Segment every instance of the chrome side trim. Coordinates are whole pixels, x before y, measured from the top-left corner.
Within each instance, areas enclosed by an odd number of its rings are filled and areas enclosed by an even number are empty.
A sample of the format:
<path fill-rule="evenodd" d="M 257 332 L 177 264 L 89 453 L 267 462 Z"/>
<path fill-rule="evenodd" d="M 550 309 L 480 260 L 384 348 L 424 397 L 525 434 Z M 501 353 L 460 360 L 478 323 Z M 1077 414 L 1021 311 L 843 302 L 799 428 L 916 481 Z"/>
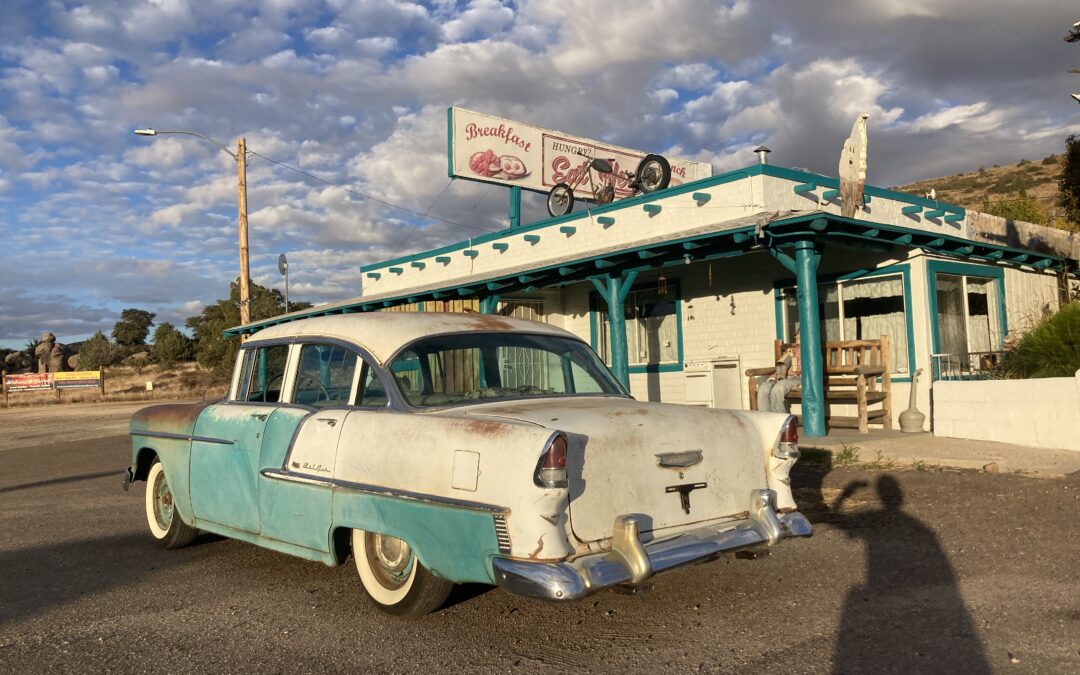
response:
<path fill-rule="evenodd" d="M 477 502 L 473 502 L 452 498 L 348 481 L 277 469 L 262 469 L 259 474 L 270 479 L 329 487 L 340 490 L 357 492 L 379 496 L 410 500 L 450 507 L 504 515 L 508 509 L 500 506 Z"/>
<path fill-rule="evenodd" d="M 621 541 L 619 555 L 614 555 L 617 537 L 626 538 L 634 528 L 628 521 L 631 517 L 624 515 L 617 516 L 613 536 L 613 552 L 592 554 L 566 562 L 550 563 L 500 557 L 493 558 L 492 565 L 497 584 L 509 592 L 547 600 L 565 600 L 578 599 L 604 588 L 616 585 L 637 584 L 654 574 L 678 567 L 711 560 L 723 553 L 749 549 L 759 550 L 771 547 L 784 538 L 812 536 L 812 527 L 803 515 L 797 512 L 777 514 L 775 510 L 775 494 L 770 490 L 753 490 L 751 496 L 748 518 L 733 525 L 730 521 L 701 528 L 666 539 L 643 544 Z M 645 560 L 633 560 L 642 554 Z"/>
<path fill-rule="evenodd" d="M 157 438 L 162 438 L 180 440 L 195 441 L 218 444 L 229 445 L 235 444 L 235 441 L 226 439 L 162 432 L 139 430 L 129 430 L 129 435 L 134 436 L 143 436 Z"/>

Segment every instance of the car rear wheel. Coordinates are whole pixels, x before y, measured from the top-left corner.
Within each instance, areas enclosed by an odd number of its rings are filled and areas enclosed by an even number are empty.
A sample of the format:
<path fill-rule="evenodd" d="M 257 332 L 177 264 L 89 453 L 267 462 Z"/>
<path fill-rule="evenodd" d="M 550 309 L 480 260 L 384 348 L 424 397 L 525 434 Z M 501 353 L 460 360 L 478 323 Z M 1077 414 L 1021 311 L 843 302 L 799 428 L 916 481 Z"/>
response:
<path fill-rule="evenodd" d="M 161 462 L 156 458 L 147 475 L 145 502 L 147 522 L 152 536 L 163 548 L 170 549 L 183 547 L 190 543 L 197 534 L 197 530 L 184 523 L 175 509 L 173 495 L 166 478 Z"/>
<path fill-rule="evenodd" d="M 423 566 L 408 543 L 401 539 L 387 535 L 359 530 L 352 530 L 352 547 L 354 560 L 363 586 L 368 596 L 379 609 L 389 614 L 401 616 L 420 616 L 438 609 L 446 600 L 454 584 L 431 573 Z"/>

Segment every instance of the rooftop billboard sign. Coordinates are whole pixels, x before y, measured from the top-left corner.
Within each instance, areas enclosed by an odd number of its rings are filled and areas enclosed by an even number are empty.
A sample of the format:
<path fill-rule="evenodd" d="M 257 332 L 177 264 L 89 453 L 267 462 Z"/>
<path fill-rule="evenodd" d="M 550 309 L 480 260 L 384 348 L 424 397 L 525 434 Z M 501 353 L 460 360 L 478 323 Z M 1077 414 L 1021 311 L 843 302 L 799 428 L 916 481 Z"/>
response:
<path fill-rule="evenodd" d="M 576 195 L 582 198 L 591 198 L 588 176 L 588 161 L 594 157 L 609 160 L 616 172 L 636 170 L 638 164 L 648 153 L 579 137 L 548 129 L 451 106 L 448 110 L 449 176 L 521 188 L 537 192 L 546 192 L 556 184 L 566 183 L 573 187 Z M 711 164 L 667 157 L 672 173 L 670 185 L 673 186 L 711 176 Z M 617 197 L 628 196 L 631 192 L 616 183 L 615 188 Z"/>

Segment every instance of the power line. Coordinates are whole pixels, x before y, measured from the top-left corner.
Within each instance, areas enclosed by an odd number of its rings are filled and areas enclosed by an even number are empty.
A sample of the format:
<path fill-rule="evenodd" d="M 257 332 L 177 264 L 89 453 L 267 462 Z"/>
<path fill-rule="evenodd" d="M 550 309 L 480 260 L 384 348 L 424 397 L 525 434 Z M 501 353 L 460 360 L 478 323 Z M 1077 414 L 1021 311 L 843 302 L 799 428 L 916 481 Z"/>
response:
<path fill-rule="evenodd" d="M 396 258 L 401 249 L 406 243 L 408 233 L 427 217 L 426 213 L 431 210 L 443 195 L 452 181 L 448 180 L 440 192 L 432 202 L 424 214 L 404 229 L 400 242 L 394 250 L 390 257 L 391 259 Z"/>
<path fill-rule="evenodd" d="M 349 193 L 407 213 L 419 216 L 421 220 L 416 221 L 409 226 L 414 227 L 420 223 L 425 217 L 459 227 L 489 232 L 493 232 L 498 230 L 479 226 L 469 225 L 434 216 L 397 205 L 351 188 L 337 184 L 295 167 L 266 156 L 252 150 L 248 150 L 249 154 L 257 156 L 272 163 L 324 184 L 340 189 Z M 430 210 L 446 190 L 449 185 L 449 181 L 447 184 L 428 208 Z"/>

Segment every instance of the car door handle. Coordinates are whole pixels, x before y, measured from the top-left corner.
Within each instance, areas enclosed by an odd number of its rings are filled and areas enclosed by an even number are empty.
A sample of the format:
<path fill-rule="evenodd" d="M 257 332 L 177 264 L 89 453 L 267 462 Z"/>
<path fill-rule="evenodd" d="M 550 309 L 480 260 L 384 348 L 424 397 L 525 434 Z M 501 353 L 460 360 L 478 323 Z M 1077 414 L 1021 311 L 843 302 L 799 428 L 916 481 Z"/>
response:
<path fill-rule="evenodd" d="M 252 413 L 250 417 L 255 418 L 260 421 L 264 421 L 268 418 L 268 414 L 262 413 Z"/>
<path fill-rule="evenodd" d="M 327 423 L 330 427 L 336 426 L 337 420 L 333 418 L 317 418 L 317 421 L 323 422 Z"/>

